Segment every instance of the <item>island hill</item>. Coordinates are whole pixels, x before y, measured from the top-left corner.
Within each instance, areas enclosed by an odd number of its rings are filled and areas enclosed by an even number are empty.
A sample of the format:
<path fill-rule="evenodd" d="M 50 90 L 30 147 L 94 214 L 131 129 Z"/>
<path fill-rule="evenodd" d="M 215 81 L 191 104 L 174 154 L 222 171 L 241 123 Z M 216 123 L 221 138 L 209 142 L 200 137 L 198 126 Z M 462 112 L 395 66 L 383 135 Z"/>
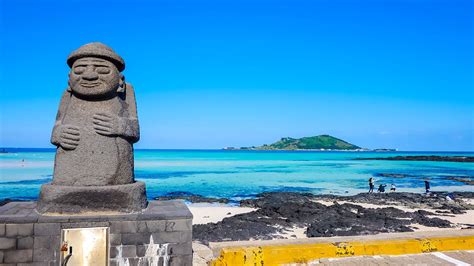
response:
<path fill-rule="evenodd" d="M 255 147 L 245 147 L 237 148 L 229 147 L 224 149 L 229 150 L 337 150 L 352 151 L 367 150 L 360 147 L 329 135 L 320 135 L 318 136 L 298 138 L 292 138 L 290 137 L 282 138 L 278 141 L 274 143 L 269 145 L 265 144 L 261 146 Z"/>

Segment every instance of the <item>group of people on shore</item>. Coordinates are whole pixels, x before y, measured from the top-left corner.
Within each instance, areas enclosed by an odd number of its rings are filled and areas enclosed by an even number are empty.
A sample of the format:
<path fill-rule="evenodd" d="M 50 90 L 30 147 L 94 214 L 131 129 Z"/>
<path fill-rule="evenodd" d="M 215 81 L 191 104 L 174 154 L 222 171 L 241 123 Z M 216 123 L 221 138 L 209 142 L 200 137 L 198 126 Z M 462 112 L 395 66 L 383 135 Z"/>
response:
<path fill-rule="evenodd" d="M 372 177 L 370 177 L 369 182 L 369 189 L 368 193 L 372 193 L 374 192 L 375 184 L 374 185 L 375 179 Z M 429 180 L 424 180 L 425 186 L 425 190 L 427 194 L 430 193 L 430 184 Z M 384 193 L 385 191 L 386 184 L 380 184 L 377 191 L 380 193 Z M 391 192 L 395 192 L 396 190 L 396 185 L 393 183 L 392 182 L 390 190 Z"/>

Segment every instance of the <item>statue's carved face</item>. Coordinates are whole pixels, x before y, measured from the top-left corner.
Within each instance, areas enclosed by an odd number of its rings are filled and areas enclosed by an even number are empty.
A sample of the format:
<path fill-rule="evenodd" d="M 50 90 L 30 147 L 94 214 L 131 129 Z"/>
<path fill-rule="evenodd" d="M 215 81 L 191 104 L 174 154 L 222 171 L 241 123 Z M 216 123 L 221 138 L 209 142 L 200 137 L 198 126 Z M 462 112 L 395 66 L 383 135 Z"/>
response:
<path fill-rule="evenodd" d="M 76 60 L 74 63 L 69 74 L 69 85 L 74 94 L 88 98 L 113 95 L 117 90 L 120 80 L 120 73 L 114 64 L 106 60 L 92 57 L 86 57 Z"/>

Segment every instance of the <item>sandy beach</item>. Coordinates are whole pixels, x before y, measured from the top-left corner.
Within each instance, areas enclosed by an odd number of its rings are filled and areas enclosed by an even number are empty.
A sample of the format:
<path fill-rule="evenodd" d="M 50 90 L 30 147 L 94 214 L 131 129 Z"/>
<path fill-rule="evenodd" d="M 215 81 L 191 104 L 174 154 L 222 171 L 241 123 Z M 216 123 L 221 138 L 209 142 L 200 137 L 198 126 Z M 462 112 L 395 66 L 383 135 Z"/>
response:
<path fill-rule="evenodd" d="M 240 214 L 248 214 L 258 210 L 258 208 L 231 206 L 220 203 L 192 203 L 188 205 L 194 216 L 193 225 L 201 225 L 205 226 L 214 223 L 222 222 L 225 218 L 230 218 Z M 450 231 L 473 227 L 474 219 L 474 209 L 465 210 L 461 213 L 440 213 L 438 208 L 422 208 L 422 210 L 437 215 L 426 215 L 427 218 L 441 219 L 446 220 L 451 223 L 450 227 L 443 227 L 429 226 L 415 222 L 409 223 L 409 228 L 415 232 L 442 231 Z M 338 207 L 333 205 L 354 204 L 366 209 L 370 209 L 375 210 L 379 209 L 394 208 L 403 212 L 409 213 L 410 216 L 416 216 L 420 209 L 407 206 L 401 203 L 383 204 L 354 202 L 354 200 L 328 200 L 316 199 L 311 201 L 329 207 Z M 269 235 L 269 240 L 282 239 L 304 239 L 308 238 L 307 233 L 308 224 L 296 224 L 286 227 L 276 224 L 274 226 L 279 230 L 275 233 Z M 209 246 L 204 244 L 198 240 L 193 240 L 194 260 L 194 265 L 207 265 L 209 261 L 213 259 L 213 254 Z M 473 200 L 470 198 L 459 198 L 456 203 L 462 206 L 472 206 Z M 251 237 L 247 240 L 258 240 Z M 222 239 L 221 241 L 232 240 L 230 239 Z M 391 234 L 389 233 L 379 233 L 382 234 Z"/>
<path fill-rule="evenodd" d="M 222 221 L 225 218 L 234 216 L 238 214 L 247 213 L 251 212 L 256 210 L 256 208 L 244 207 L 234 206 L 230 206 L 226 204 L 199 203 L 195 203 L 193 204 L 189 204 L 188 206 L 193 215 L 193 225 L 200 224 L 214 223 Z"/>
<path fill-rule="evenodd" d="M 194 216 L 193 219 L 193 225 L 200 224 L 216 223 L 221 221 L 225 218 L 234 216 L 239 214 L 248 213 L 257 210 L 256 208 L 234 206 L 230 206 L 226 204 L 200 203 L 191 203 L 188 206 Z M 459 214 L 454 214 L 447 216 L 443 216 L 427 215 L 431 218 L 436 217 L 441 217 L 454 225 L 449 228 L 444 228 L 430 227 L 414 223 L 411 227 L 416 231 L 426 231 L 449 230 L 458 230 L 464 228 L 468 225 L 474 223 L 474 210 L 466 210 L 465 213 Z M 292 228 L 287 228 L 285 233 L 279 234 L 280 238 L 308 238 L 305 234 L 306 227 L 294 227 Z M 373 209 L 395 207 L 392 205 L 361 203 L 357 203 L 360 207 Z M 418 210 L 403 206 L 397 206 L 394 208 L 407 212 L 414 212 Z M 314 201 L 329 206 L 334 205 L 334 201 L 320 200 Z M 465 203 L 472 204 L 473 200 L 471 199 L 462 199 Z M 339 204 L 352 203 L 348 201 L 337 201 Z M 436 210 L 431 208 L 427 208 L 426 211 L 435 212 Z"/>

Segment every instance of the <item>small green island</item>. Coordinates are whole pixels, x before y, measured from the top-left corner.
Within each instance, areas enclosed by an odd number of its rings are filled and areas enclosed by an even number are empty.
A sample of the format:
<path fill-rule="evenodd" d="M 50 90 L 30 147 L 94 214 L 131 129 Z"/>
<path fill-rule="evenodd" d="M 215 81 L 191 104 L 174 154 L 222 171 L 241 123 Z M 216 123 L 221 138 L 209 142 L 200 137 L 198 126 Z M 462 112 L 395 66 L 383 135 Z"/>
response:
<path fill-rule="evenodd" d="M 274 143 L 269 145 L 265 144 L 261 146 L 243 147 L 239 148 L 229 147 L 223 149 L 227 150 L 317 150 L 326 151 L 335 150 L 354 151 L 358 151 L 367 150 L 360 147 L 337 138 L 329 135 L 320 135 L 318 136 L 298 138 L 285 137 Z"/>

